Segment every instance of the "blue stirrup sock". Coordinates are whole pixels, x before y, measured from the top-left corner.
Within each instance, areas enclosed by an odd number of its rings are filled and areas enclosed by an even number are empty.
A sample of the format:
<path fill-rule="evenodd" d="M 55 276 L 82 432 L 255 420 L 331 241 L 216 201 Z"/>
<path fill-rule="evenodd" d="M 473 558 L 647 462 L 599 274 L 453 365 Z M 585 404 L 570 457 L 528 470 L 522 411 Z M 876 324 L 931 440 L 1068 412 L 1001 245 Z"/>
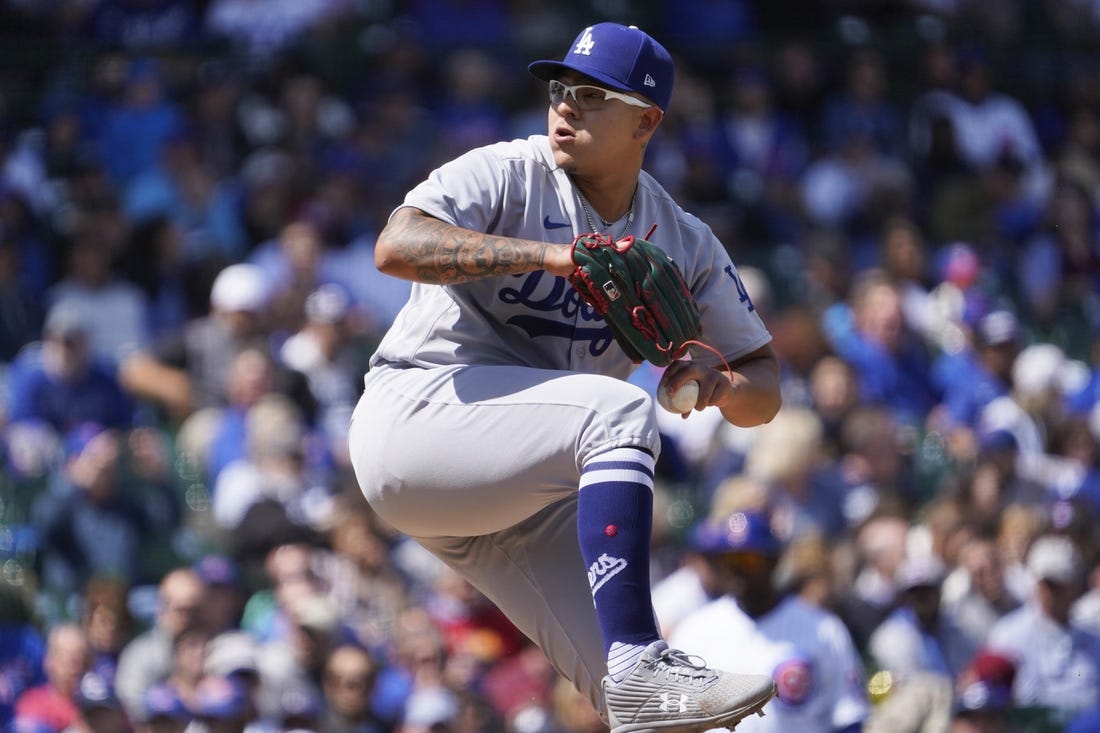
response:
<path fill-rule="evenodd" d="M 578 536 L 581 553 L 586 564 L 595 607 L 609 661 L 609 671 L 614 681 L 620 681 L 632 668 L 646 646 L 660 637 L 652 607 L 649 564 L 653 511 L 653 483 L 655 458 L 647 452 L 637 448 L 619 448 L 591 457 L 582 468 L 578 501 Z"/>

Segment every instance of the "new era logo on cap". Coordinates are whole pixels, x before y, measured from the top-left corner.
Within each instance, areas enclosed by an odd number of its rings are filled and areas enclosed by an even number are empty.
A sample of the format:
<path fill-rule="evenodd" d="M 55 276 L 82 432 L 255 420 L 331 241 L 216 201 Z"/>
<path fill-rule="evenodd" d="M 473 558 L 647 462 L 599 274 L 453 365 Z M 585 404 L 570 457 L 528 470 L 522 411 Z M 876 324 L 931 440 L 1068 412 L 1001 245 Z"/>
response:
<path fill-rule="evenodd" d="M 674 69 L 671 57 L 665 48 L 650 36 L 635 26 L 627 26 L 615 23 L 601 23 L 586 28 L 579 34 L 561 61 L 547 60 L 536 61 L 529 65 L 530 72 L 538 78 L 547 81 L 556 78 L 566 71 L 571 70 L 590 77 L 600 84 L 615 90 L 641 94 L 661 108 L 667 110 L 674 79 Z"/>

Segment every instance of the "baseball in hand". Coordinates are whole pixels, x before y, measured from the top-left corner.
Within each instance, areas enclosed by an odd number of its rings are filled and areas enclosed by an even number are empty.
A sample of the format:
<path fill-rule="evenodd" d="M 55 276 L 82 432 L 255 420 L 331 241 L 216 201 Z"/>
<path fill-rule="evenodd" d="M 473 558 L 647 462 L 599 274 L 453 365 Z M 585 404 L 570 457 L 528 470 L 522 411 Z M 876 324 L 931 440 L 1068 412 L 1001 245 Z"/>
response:
<path fill-rule="evenodd" d="M 657 394 L 657 401 L 664 409 L 672 413 L 683 414 L 691 412 L 695 407 L 699 394 L 699 382 L 692 380 L 685 383 L 670 396 L 664 382 L 658 385 Z"/>

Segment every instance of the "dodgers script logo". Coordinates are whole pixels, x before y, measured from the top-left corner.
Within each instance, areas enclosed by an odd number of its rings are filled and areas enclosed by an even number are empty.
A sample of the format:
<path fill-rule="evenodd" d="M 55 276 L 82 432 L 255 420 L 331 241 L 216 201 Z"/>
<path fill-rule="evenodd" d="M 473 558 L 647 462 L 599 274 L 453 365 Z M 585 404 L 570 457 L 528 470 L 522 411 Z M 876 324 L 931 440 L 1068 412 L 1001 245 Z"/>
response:
<path fill-rule="evenodd" d="M 588 573 L 588 577 L 591 589 L 593 595 L 613 577 L 619 573 L 627 567 L 627 561 L 622 558 L 616 558 L 604 553 L 590 567 Z"/>
<path fill-rule="evenodd" d="M 498 297 L 505 304 L 523 306 L 531 311 L 555 314 L 558 318 L 542 317 L 529 313 L 518 314 L 507 318 L 506 323 L 521 329 L 531 338 L 542 336 L 558 337 L 580 342 L 587 342 L 589 353 L 594 356 L 602 355 L 614 341 L 610 328 L 577 294 L 565 278 L 550 275 L 543 270 L 514 277 L 523 278 L 517 287 L 508 287 L 500 289 Z M 577 324 L 578 314 L 580 323 L 592 323 L 591 327 Z"/>

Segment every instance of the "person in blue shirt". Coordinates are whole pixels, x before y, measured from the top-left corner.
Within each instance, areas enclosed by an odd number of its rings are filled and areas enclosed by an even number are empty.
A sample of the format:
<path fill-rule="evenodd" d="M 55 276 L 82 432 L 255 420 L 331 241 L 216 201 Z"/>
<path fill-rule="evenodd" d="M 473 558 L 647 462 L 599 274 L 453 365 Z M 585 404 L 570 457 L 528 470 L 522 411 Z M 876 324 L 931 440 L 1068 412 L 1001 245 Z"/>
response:
<path fill-rule="evenodd" d="M 151 582 L 148 560 L 144 555 L 150 541 L 165 542 L 179 525 L 181 509 L 167 477 L 145 476 L 131 487 L 123 483 L 122 462 L 127 461 L 137 477 L 149 471 L 140 467 L 141 457 L 130 447 L 141 442 L 142 434 L 135 430 L 127 434 L 88 422 L 69 433 L 65 438 L 66 460 L 53 485 L 36 497 L 31 509 L 32 523 L 39 542 L 40 577 L 42 586 L 61 596 L 78 592 L 93 575 L 113 575 L 130 586 Z"/>
<path fill-rule="evenodd" d="M 823 326 L 827 340 L 838 356 L 851 365 L 856 372 L 860 397 L 864 403 L 884 406 L 892 410 L 900 422 L 919 425 L 937 400 L 937 393 L 931 379 L 931 357 L 918 336 L 906 327 L 902 313 L 900 293 L 880 270 L 867 270 L 853 282 L 848 303 L 836 303 L 823 315 Z"/>
<path fill-rule="evenodd" d="M 116 429 L 126 429 L 132 426 L 136 413 L 136 405 L 121 387 L 114 370 L 93 356 L 82 312 L 70 304 L 59 304 L 50 310 L 41 341 L 26 346 L 11 364 L 0 412 L 6 412 L 8 425 L 0 441 L 3 470 L 19 481 L 37 481 L 45 476 L 66 433 L 83 423 L 92 422 Z"/>
<path fill-rule="evenodd" d="M 66 303 L 52 308 L 47 317 L 42 341 L 23 350 L 12 364 L 6 408 L 10 422 L 33 421 L 46 424 L 60 435 L 83 422 L 93 421 L 109 427 L 125 429 L 133 422 L 133 403 L 123 391 L 112 369 L 97 361 L 90 353 L 85 325 L 79 311 Z"/>
<path fill-rule="evenodd" d="M 1013 363 L 1020 348 L 1020 334 L 1016 316 L 1010 311 L 997 308 L 978 319 L 973 331 L 972 346 L 954 354 L 946 354 L 939 356 L 933 366 L 937 381 L 942 386 L 943 394 L 941 402 L 947 420 L 952 426 L 975 429 L 981 410 L 995 398 L 1008 394 L 1011 388 L 1011 372 Z"/>

